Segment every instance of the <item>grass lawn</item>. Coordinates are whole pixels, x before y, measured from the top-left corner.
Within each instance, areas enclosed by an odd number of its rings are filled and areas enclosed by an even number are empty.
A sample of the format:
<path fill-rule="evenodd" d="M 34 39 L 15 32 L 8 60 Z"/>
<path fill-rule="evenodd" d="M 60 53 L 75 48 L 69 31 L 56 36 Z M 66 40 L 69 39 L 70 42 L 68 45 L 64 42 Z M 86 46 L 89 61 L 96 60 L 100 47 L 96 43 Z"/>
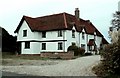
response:
<path fill-rule="evenodd" d="M 7 52 L 3 52 L 5 53 L 2 53 L 2 59 L 22 59 L 35 60 L 47 60 L 49 58 L 43 58 L 38 55 L 19 55 L 11 54 Z"/>

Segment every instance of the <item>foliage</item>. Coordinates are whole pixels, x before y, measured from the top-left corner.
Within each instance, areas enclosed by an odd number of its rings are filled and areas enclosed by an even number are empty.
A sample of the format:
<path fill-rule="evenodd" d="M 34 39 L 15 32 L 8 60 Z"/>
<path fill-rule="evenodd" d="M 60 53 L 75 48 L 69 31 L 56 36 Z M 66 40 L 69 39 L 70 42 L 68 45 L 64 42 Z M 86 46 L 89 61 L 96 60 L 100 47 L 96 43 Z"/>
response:
<path fill-rule="evenodd" d="M 16 48 L 16 39 L 17 39 L 15 35 L 15 37 L 9 34 L 5 29 L 0 27 L 0 30 L 1 28 L 2 32 L 0 32 L 1 35 L 2 33 L 2 52 L 15 52 Z"/>
<path fill-rule="evenodd" d="M 120 11 L 117 11 L 114 15 L 113 13 L 113 18 L 111 23 L 112 25 L 112 27 L 116 28 L 120 28 Z"/>
<path fill-rule="evenodd" d="M 103 76 L 103 77 L 108 78 L 120 78 L 120 37 L 118 34 L 117 38 L 118 36 L 118 40 L 115 42 L 111 44 L 107 45 L 106 45 L 102 48 L 104 49 L 100 51 L 100 54 L 102 58 L 102 62 L 101 62 L 100 66 L 99 66 L 95 69 L 98 71 L 95 71 Z M 119 30 L 120 26 L 120 12 L 115 12 L 117 13 L 113 14 L 113 18 L 111 24 L 112 24 L 112 28 L 111 26 L 112 30 L 110 31 L 115 31 L 113 29 Z"/>
<path fill-rule="evenodd" d="M 85 49 L 83 48 L 79 48 L 79 52 L 78 55 L 84 55 L 85 53 Z"/>
<path fill-rule="evenodd" d="M 19 60 L 19 59 L 23 60 L 21 59 L 26 60 L 49 60 L 49 58 L 44 58 L 39 56 L 41 55 L 18 55 L 12 54 L 9 52 L 3 52 L 2 54 L 2 58 L 3 60 L 6 59 Z"/>
<path fill-rule="evenodd" d="M 101 52 L 101 57 L 102 55 L 103 59 L 102 63 L 104 67 L 103 71 L 104 71 L 105 74 L 106 72 L 106 76 L 115 75 L 119 75 L 120 77 L 119 72 L 120 74 L 120 36 L 119 39 L 118 43 L 108 44 L 110 45 L 105 46 L 105 49 L 104 47 L 102 54 Z"/>
<path fill-rule="evenodd" d="M 78 45 L 77 47 L 75 43 L 72 43 L 72 45 L 68 47 L 67 51 L 74 51 L 74 55 L 76 56 L 80 55 L 84 55 L 85 51 L 85 49 L 81 48 L 78 47 Z"/>
<path fill-rule="evenodd" d="M 77 49 L 79 49 L 74 42 L 73 44 L 72 42 L 72 45 L 68 47 L 67 51 L 74 51 L 74 55 L 77 56 L 79 52 L 79 50 Z"/>

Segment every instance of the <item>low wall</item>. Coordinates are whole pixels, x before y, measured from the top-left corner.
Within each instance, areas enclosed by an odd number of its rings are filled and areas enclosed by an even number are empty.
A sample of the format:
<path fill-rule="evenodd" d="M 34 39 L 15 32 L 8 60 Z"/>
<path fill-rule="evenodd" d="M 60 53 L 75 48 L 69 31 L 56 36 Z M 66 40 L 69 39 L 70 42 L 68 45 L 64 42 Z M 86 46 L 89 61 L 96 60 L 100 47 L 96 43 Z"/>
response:
<path fill-rule="evenodd" d="M 41 57 L 52 58 L 59 58 L 66 59 L 70 59 L 74 58 L 74 52 L 70 52 L 72 51 L 68 52 L 41 52 Z"/>

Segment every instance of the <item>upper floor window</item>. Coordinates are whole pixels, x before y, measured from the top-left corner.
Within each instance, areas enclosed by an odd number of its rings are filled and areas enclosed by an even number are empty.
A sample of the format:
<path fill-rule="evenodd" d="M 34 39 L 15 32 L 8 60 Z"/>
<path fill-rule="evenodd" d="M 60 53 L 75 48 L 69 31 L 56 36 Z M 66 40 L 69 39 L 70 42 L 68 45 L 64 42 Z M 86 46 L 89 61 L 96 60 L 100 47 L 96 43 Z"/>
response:
<path fill-rule="evenodd" d="M 86 33 L 82 32 L 82 39 L 85 39 L 85 34 Z"/>
<path fill-rule="evenodd" d="M 26 37 L 27 35 L 27 30 L 23 30 L 23 37 Z"/>
<path fill-rule="evenodd" d="M 42 38 L 46 38 L 46 32 L 42 32 Z"/>
<path fill-rule="evenodd" d="M 72 38 L 75 38 L 75 30 L 72 30 Z"/>
<path fill-rule="evenodd" d="M 58 31 L 58 37 L 62 37 L 62 31 Z"/>
<path fill-rule="evenodd" d="M 58 45 L 58 50 L 63 50 L 63 46 L 62 42 L 59 42 Z"/>
<path fill-rule="evenodd" d="M 30 42 L 25 42 L 25 49 L 30 49 Z"/>
<path fill-rule="evenodd" d="M 46 43 L 42 43 L 42 50 L 46 50 Z"/>

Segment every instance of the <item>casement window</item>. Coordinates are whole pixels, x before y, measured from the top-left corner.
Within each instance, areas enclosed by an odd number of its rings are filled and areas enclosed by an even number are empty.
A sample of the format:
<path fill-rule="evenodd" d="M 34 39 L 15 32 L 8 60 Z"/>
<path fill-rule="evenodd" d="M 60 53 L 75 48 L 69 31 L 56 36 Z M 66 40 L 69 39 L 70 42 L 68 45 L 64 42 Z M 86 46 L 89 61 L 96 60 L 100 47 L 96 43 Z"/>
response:
<path fill-rule="evenodd" d="M 30 49 L 30 42 L 25 42 L 25 49 Z"/>
<path fill-rule="evenodd" d="M 72 30 L 72 38 L 75 38 L 75 30 Z"/>
<path fill-rule="evenodd" d="M 58 45 L 58 50 L 63 50 L 63 46 L 62 42 L 59 42 Z"/>
<path fill-rule="evenodd" d="M 46 32 L 42 32 L 42 38 L 46 38 Z"/>
<path fill-rule="evenodd" d="M 85 39 L 85 34 L 86 33 L 82 32 L 82 39 Z"/>
<path fill-rule="evenodd" d="M 89 46 L 89 51 L 92 51 L 92 46 Z"/>
<path fill-rule="evenodd" d="M 27 30 L 23 30 L 23 37 L 26 37 L 27 35 Z"/>
<path fill-rule="evenodd" d="M 46 43 L 42 43 L 42 50 L 46 50 Z"/>
<path fill-rule="evenodd" d="M 58 33 L 58 37 L 62 37 L 62 31 L 59 30 Z"/>
<path fill-rule="evenodd" d="M 81 48 L 85 49 L 85 44 L 81 44 Z"/>

